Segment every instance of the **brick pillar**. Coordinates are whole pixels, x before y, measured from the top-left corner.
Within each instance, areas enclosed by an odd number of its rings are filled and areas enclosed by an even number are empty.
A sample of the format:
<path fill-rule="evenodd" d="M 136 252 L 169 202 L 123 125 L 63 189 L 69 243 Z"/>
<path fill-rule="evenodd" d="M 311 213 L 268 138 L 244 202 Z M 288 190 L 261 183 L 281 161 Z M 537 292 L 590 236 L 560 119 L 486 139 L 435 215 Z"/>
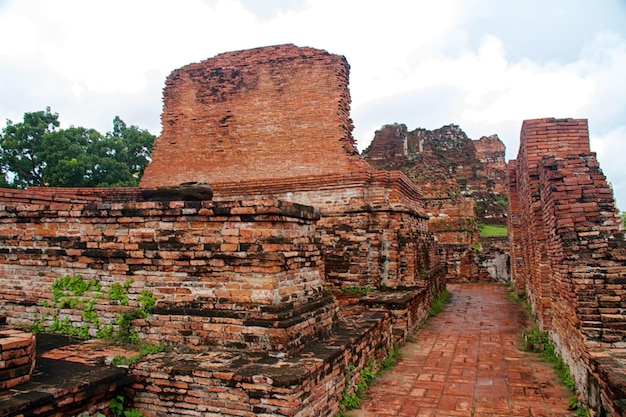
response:
<path fill-rule="evenodd" d="M 542 157 L 546 155 L 561 156 L 590 153 L 587 123 L 586 119 L 562 119 L 547 118 L 523 121 L 520 137 L 520 145 L 515 182 L 520 205 L 519 213 L 521 228 L 520 243 L 524 260 L 522 274 L 528 296 L 538 321 L 544 330 L 551 328 L 551 304 L 552 298 L 550 282 L 551 273 L 547 247 L 548 231 L 544 224 L 539 183 L 539 164 Z"/>

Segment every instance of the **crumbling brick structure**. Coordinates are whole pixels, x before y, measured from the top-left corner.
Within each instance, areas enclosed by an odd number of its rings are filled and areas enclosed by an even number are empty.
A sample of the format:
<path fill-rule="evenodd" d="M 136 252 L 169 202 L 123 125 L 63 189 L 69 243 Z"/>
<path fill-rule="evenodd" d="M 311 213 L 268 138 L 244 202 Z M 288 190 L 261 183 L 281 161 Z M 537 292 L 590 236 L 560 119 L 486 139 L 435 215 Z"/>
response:
<path fill-rule="evenodd" d="M 34 193 L 39 204 L 3 203 L 0 219 L 0 269 L 4 308 L 13 323 L 31 325 L 39 319 L 46 328 L 52 323 L 54 309 L 40 305 L 42 300 L 51 301 L 53 294 L 51 288 L 55 280 L 65 275 L 78 275 L 97 280 L 105 288 L 131 280 L 131 307 L 142 290 L 149 290 L 158 302 L 150 318 L 137 323 L 140 336 L 145 340 L 185 345 L 194 348 L 213 346 L 235 347 L 255 351 L 292 351 L 322 334 L 328 334 L 338 307 L 323 291 L 324 280 L 321 248 L 314 243 L 315 223 L 320 214 L 310 207 L 267 199 L 262 201 L 242 200 L 227 202 L 195 201 L 145 201 L 137 188 L 134 202 L 103 200 L 91 203 L 42 201 L 46 195 Z M 102 297 L 94 297 L 95 307 L 102 325 L 114 323 L 119 314 L 130 309 Z M 79 327 L 85 323 L 80 315 L 72 317 L 68 308 L 71 325 Z M 33 192 L 13 191 L 17 200 L 33 196 Z M 94 336 L 98 328 L 91 325 L 90 333 Z"/>
<path fill-rule="evenodd" d="M 141 187 L 176 185 L 190 181 L 204 182 L 210 184 L 256 180 L 281 182 L 291 178 L 305 178 L 322 174 L 341 174 L 368 169 L 367 163 L 361 160 L 354 146 L 348 85 L 349 66 L 344 57 L 311 48 L 299 48 L 290 44 L 221 54 L 202 63 L 191 64 L 173 72 L 167 79 L 163 95 L 162 132 L 155 144 L 151 160 L 141 181 Z"/>
<path fill-rule="evenodd" d="M 375 171 L 357 155 L 349 115 L 348 67 L 345 58 L 314 49 L 285 45 L 230 53 L 173 71 L 164 90 L 163 130 L 139 188 L 115 189 L 60 189 L 0 190 L 0 310 L 12 325 L 62 326 L 90 334 L 124 325 L 140 339 L 184 348 L 133 364 L 130 371 L 135 379 L 127 394 L 147 416 L 217 413 L 238 415 L 327 416 L 337 414 L 342 394 L 353 391 L 360 370 L 383 358 L 388 348 L 419 326 L 445 282 L 417 187 L 400 172 Z M 51 288 L 60 277 L 77 274 L 96 283 L 72 305 L 58 299 Z M 368 295 L 362 304 L 339 303 L 340 287 L 352 286 L 398 290 Z M 156 306 L 143 303 L 153 296 Z M 126 287 L 125 299 L 118 295 Z"/>
<path fill-rule="evenodd" d="M 523 121 L 518 158 L 509 164 L 509 182 L 510 196 L 509 229 L 513 275 L 518 291 L 525 291 L 542 328 L 548 332 L 575 377 L 579 391 L 597 409 L 615 416 L 624 415 L 625 386 L 624 365 L 611 368 L 624 359 L 623 350 L 626 344 L 626 245 L 612 191 L 600 169 L 594 153 L 590 152 L 587 121 L 583 119 L 539 119 Z"/>
<path fill-rule="evenodd" d="M 483 244 L 483 250 L 477 250 L 480 242 L 478 223 L 491 224 L 506 224 L 505 203 L 507 199 L 506 180 L 505 146 L 495 135 L 471 141 L 457 125 L 449 125 L 432 131 L 418 128 L 410 132 L 404 124 L 390 124 L 377 130 L 371 143 L 362 155 L 375 169 L 402 170 L 419 187 L 424 195 L 424 208 L 429 217 L 429 229 L 440 243 L 442 261 L 447 265 L 447 281 L 464 280 L 509 280 L 506 238 L 501 245 Z"/>
<path fill-rule="evenodd" d="M 351 132 L 352 124 L 349 116 L 350 96 L 348 88 L 349 66 L 344 57 L 311 48 L 299 48 L 292 45 L 277 46 L 222 54 L 197 64 L 191 64 L 173 72 L 168 78 L 164 92 L 163 131 L 156 143 L 152 158 L 141 181 L 140 187 L 154 187 L 196 181 L 209 183 L 215 192 L 215 199 L 231 199 L 240 196 L 272 197 L 318 207 L 323 218 L 317 223 L 319 238 L 326 250 L 326 272 L 330 283 L 337 287 L 348 285 L 377 288 L 415 287 L 425 285 L 425 273 L 438 264 L 437 252 L 430 237 L 420 191 L 404 174 L 375 171 L 358 155 Z"/>
<path fill-rule="evenodd" d="M 0 390 L 8 389 L 18 385 L 29 381 L 35 365 L 35 344 L 36 336 L 31 333 L 24 332 L 17 330 L 0 330 Z"/>

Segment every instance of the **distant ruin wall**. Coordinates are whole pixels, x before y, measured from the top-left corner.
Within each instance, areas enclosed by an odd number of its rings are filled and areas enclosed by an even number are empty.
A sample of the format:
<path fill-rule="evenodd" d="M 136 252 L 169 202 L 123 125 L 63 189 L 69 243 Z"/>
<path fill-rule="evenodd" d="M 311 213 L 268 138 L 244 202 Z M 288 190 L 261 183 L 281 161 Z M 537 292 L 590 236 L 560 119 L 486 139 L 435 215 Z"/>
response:
<path fill-rule="evenodd" d="M 607 381 L 625 381 L 617 377 L 623 370 L 614 370 L 618 373 L 608 377 L 605 370 L 599 372 L 593 358 L 599 351 L 611 356 L 626 346 L 626 246 L 612 191 L 600 169 L 595 156 L 589 149 L 587 121 L 582 119 L 539 119 L 525 121 L 521 130 L 520 147 L 517 161 L 511 164 L 510 183 L 511 204 L 509 212 L 511 248 L 516 289 L 525 291 L 542 328 L 547 330 L 566 362 L 570 365 L 579 390 L 597 407 L 616 410 L 624 399 L 624 387 L 611 386 Z M 604 387 L 601 395 L 593 396 L 592 392 L 598 384 Z"/>
<path fill-rule="evenodd" d="M 155 144 L 151 160 L 141 180 L 142 187 L 179 184 L 192 181 L 209 183 L 280 179 L 364 170 L 369 168 L 360 158 L 351 133 L 353 128 L 350 116 L 350 96 L 348 88 L 349 65 L 344 57 L 312 48 L 300 48 L 293 45 L 281 45 L 222 54 L 202 62 L 188 65 L 173 72 L 167 79 L 163 97 L 162 132 Z"/>
<path fill-rule="evenodd" d="M 424 195 L 424 210 L 429 217 L 429 229 L 440 245 L 440 260 L 447 265 L 447 278 L 448 282 L 463 281 L 506 280 L 509 276 L 509 272 L 500 270 L 508 267 L 508 248 L 503 247 L 503 252 L 492 251 L 480 253 L 479 231 L 478 224 L 502 224 L 506 221 L 505 206 L 507 200 L 505 150 L 504 144 L 494 135 L 471 141 L 457 125 L 450 125 L 431 131 L 424 129 L 409 131 L 405 124 L 389 124 L 376 131 L 373 141 L 363 153 L 363 157 L 375 168 L 387 170 L 402 170 Z"/>
<path fill-rule="evenodd" d="M 505 207 L 501 204 L 495 204 L 498 197 L 506 198 L 506 179 L 505 146 L 495 134 L 472 141 L 458 125 L 448 125 L 431 131 L 419 128 L 409 132 L 404 124 L 390 124 L 377 130 L 371 144 L 363 152 L 363 158 L 375 168 L 389 170 L 401 170 L 420 188 L 426 199 L 453 199 L 458 196 L 471 197 L 480 203 L 470 215 L 479 217 L 480 222 L 492 224 L 502 224 L 505 219 Z"/>
<path fill-rule="evenodd" d="M 460 245 L 470 245 L 474 244 L 478 241 L 479 233 L 474 211 L 475 205 L 474 199 L 460 196 L 453 198 L 433 198 L 424 200 L 425 210 L 429 218 L 429 229 L 436 235 L 438 240 L 441 244 Z"/>
<path fill-rule="evenodd" d="M 505 179 L 506 169 L 506 163 L 504 159 L 505 151 L 505 147 L 502 141 L 495 135 L 484 136 L 477 140 L 472 141 L 476 150 L 476 156 L 483 165 L 482 169 L 487 180 L 481 188 L 483 192 L 488 191 L 502 195 L 507 195 L 506 182 L 501 180 Z M 501 212 L 497 213 L 493 212 L 497 217 L 501 217 Z"/>

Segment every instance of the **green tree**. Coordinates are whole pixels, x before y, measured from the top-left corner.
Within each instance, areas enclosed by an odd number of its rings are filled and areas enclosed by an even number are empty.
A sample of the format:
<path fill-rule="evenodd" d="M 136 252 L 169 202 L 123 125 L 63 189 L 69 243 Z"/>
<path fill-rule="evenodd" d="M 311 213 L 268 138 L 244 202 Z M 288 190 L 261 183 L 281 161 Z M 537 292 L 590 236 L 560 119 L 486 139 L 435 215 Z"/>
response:
<path fill-rule="evenodd" d="M 103 140 L 102 134 L 93 129 L 87 129 L 80 127 L 71 127 L 64 130 L 59 130 L 45 135 L 41 152 L 38 157 L 47 162 L 42 177 L 44 185 L 63 186 L 95 186 L 92 180 L 94 168 L 98 155 L 92 153 L 93 147 Z"/>
<path fill-rule="evenodd" d="M 154 145 L 155 136 L 144 130 L 132 125 L 129 128 L 119 116 L 115 116 L 113 123 L 113 130 L 105 135 L 109 140 L 108 146 L 112 150 L 116 160 L 123 163 L 129 167 L 132 176 L 137 179 L 137 184 L 150 160 L 150 156 Z"/>
<path fill-rule="evenodd" d="M 154 144 L 155 136 L 135 126 L 128 127 L 118 115 L 113 119 L 113 131 L 103 135 L 96 130 L 73 126 L 67 129 L 55 129 L 59 124 L 57 114 L 51 114 L 48 107 L 46 112 L 25 113 L 23 123 L 14 124 L 9 120 L 0 138 L 0 166 L 5 176 L 5 185 L 0 180 L 0 186 L 12 185 L 21 188 L 29 186 L 80 186 L 103 187 L 137 186 L 150 159 L 150 154 Z M 7 183 L 6 178 L 14 180 Z M 32 162 L 25 165 L 24 161 Z"/>
<path fill-rule="evenodd" d="M 5 184 L 7 180 L 6 176 L 11 177 L 9 184 L 23 189 L 29 185 L 43 185 L 42 177 L 46 164 L 39 154 L 42 150 L 43 141 L 46 134 L 53 132 L 59 126 L 58 113 L 51 113 L 48 106 L 45 111 L 25 113 L 22 122 L 13 124 L 9 119 L 0 136 L 0 166 L 5 176 Z"/>

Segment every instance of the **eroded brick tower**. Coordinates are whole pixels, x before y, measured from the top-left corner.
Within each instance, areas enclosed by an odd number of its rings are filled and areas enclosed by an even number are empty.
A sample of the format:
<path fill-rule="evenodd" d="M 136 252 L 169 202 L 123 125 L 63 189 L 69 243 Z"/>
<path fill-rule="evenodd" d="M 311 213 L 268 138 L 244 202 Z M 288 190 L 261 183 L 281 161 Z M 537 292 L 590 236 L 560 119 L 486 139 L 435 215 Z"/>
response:
<path fill-rule="evenodd" d="M 350 97 L 348 86 L 349 65 L 344 57 L 312 48 L 300 48 L 293 45 L 283 45 L 221 54 L 203 62 L 188 65 L 175 71 L 168 77 L 164 91 L 164 107 L 162 115 L 162 135 L 157 139 L 151 162 L 141 181 L 142 188 L 178 184 L 191 181 L 205 182 L 210 184 L 256 180 L 279 180 L 368 170 L 367 164 L 359 157 L 351 134 Z"/>
<path fill-rule="evenodd" d="M 321 50 L 297 47 L 289 44 L 220 54 L 213 58 L 178 69 L 168 77 L 164 91 L 163 132 L 157 140 L 152 156 L 153 160 L 146 170 L 139 186 L 150 187 L 176 185 L 187 182 L 202 182 L 210 184 L 217 200 L 252 196 L 260 198 L 272 197 L 319 208 L 323 217 L 317 223 L 321 243 L 326 247 L 326 274 L 330 282 L 338 287 L 345 285 L 399 287 L 422 286 L 425 273 L 438 263 L 437 249 L 429 233 L 421 192 L 402 172 L 377 171 L 359 156 L 352 135 L 353 126 L 350 117 L 349 66 L 344 57 Z"/>

